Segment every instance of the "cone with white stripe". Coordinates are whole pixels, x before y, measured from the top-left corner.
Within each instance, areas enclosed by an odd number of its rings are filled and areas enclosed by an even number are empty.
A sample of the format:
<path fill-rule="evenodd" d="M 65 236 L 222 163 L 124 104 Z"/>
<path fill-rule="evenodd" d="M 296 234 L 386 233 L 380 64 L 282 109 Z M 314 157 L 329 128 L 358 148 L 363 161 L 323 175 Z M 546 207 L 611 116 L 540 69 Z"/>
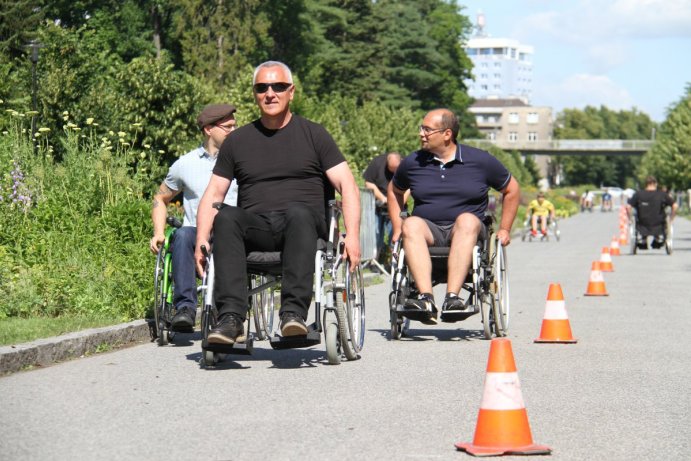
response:
<path fill-rule="evenodd" d="M 590 276 L 586 291 L 584 296 L 607 296 L 609 295 L 606 290 L 605 282 L 600 269 L 600 262 L 595 260 L 592 264 Z"/>
<path fill-rule="evenodd" d="M 510 340 L 506 338 L 492 339 L 486 373 L 483 396 L 478 416 L 473 443 L 455 443 L 456 448 L 475 456 L 526 455 L 550 454 L 551 450 L 548 446 L 534 444 L 522 395 Z"/>
<path fill-rule="evenodd" d="M 600 263 L 600 271 L 605 272 L 613 272 L 614 270 L 613 264 L 610 253 L 609 247 L 602 247 L 601 257 L 599 261 Z"/>
<path fill-rule="evenodd" d="M 619 241 L 616 236 L 614 236 L 611 242 L 610 249 L 610 255 L 613 256 L 617 256 L 621 255 Z"/>
<path fill-rule="evenodd" d="M 567 344 L 578 342 L 573 337 L 568 317 L 565 306 L 565 302 L 562 290 L 560 284 L 550 284 L 546 304 L 545 311 L 540 334 L 540 337 L 534 340 L 535 343 L 562 343 Z"/>

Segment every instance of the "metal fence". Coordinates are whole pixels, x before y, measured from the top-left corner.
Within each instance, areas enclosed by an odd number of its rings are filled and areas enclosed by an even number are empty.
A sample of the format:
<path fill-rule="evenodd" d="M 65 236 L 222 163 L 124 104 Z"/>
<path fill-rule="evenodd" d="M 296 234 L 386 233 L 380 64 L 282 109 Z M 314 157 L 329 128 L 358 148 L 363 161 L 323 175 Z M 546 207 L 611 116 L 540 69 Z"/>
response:
<path fill-rule="evenodd" d="M 377 250 L 376 245 L 376 228 L 375 205 L 375 199 L 372 191 L 361 187 L 360 192 L 361 218 L 360 227 L 360 234 L 361 256 L 363 262 L 375 259 Z"/>

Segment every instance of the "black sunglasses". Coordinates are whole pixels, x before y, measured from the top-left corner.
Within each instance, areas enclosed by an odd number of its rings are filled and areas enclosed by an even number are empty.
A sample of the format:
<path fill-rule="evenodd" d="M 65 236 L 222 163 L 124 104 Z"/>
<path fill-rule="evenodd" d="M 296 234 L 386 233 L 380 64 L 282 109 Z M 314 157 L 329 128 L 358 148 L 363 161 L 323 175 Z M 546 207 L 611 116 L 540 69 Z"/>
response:
<path fill-rule="evenodd" d="M 256 83 L 254 86 L 254 91 L 259 94 L 262 94 L 267 92 L 270 87 L 275 93 L 280 93 L 284 92 L 289 89 L 292 85 L 292 83 L 278 82 L 273 83 Z"/>

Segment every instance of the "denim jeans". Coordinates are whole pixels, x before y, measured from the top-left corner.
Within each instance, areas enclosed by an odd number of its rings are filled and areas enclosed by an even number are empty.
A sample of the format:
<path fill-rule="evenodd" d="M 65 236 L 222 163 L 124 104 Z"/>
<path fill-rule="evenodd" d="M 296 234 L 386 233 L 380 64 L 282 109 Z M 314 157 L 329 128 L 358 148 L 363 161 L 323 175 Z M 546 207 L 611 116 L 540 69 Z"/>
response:
<path fill-rule="evenodd" d="M 376 220 L 375 229 L 376 238 L 377 258 L 378 262 L 384 262 L 386 253 L 385 242 L 386 237 L 390 245 L 393 228 L 392 230 L 392 224 L 390 219 L 386 210 L 376 210 L 375 216 Z"/>
<path fill-rule="evenodd" d="M 196 227 L 188 226 L 177 229 L 173 235 L 171 245 L 174 287 L 173 302 L 175 308 L 188 307 L 196 309 L 197 301 L 197 292 L 196 273 L 194 257 L 194 253 L 196 241 Z"/>
<path fill-rule="evenodd" d="M 213 250 L 215 270 L 214 299 L 220 315 L 235 313 L 245 320 L 248 308 L 248 285 L 246 255 L 252 251 L 282 251 L 281 313 L 292 312 L 306 319 L 312 296 L 312 287 L 317 239 L 326 235 L 326 221 L 315 211 L 303 204 L 296 204 L 284 212 L 273 212 L 256 214 L 237 207 L 225 207 L 217 215 L 214 221 L 214 241 Z"/>

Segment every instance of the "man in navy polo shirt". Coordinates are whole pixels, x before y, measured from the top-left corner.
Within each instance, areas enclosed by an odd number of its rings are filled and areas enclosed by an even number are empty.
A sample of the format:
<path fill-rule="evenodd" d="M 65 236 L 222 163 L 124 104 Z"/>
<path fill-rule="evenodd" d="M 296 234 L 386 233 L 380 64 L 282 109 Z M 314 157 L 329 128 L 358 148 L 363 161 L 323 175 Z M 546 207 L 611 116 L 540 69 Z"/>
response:
<path fill-rule="evenodd" d="M 488 204 L 488 193 L 490 187 L 503 193 L 502 217 L 496 235 L 503 245 L 510 244 L 510 231 L 517 211 L 520 195 L 519 184 L 507 169 L 493 156 L 487 152 L 467 145 L 458 144 L 459 123 L 457 118 L 449 109 L 436 109 L 427 113 L 419 130 L 421 149 L 404 158 L 389 184 L 388 193 L 389 214 L 392 221 L 394 242 L 402 237 L 407 263 L 419 292 L 418 298 L 407 299 L 405 306 L 409 318 L 436 325 L 438 313 L 432 292 L 432 267 L 429 246 L 449 246 L 447 292 L 442 308 L 442 321 L 456 319 L 456 314 L 445 317 L 444 312 L 462 312 L 470 314 L 479 312 L 479 306 L 465 305 L 458 296 L 471 264 L 472 250 L 483 227 L 483 220 Z M 413 215 L 404 221 L 399 217 L 404 204 L 404 192 L 409 189 L 414 201 Z"/>

